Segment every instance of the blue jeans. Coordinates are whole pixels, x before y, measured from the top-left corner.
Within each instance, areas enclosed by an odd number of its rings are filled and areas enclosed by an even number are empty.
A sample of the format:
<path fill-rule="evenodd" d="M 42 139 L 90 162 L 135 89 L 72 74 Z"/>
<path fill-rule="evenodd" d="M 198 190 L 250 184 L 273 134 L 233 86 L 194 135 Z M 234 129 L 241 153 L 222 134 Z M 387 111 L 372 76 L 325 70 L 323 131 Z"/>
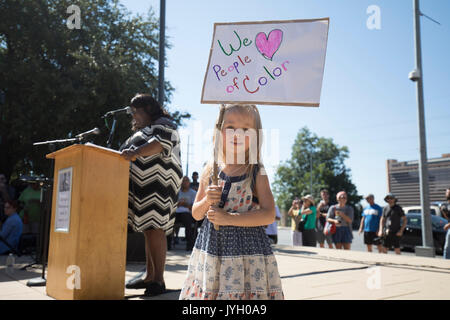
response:
<path fill-rule="evenodd" d="M 450 229 L 448 229 L 446 235 L 446 239 L 444 247 L 443 258 L 446 259 L 450 259 Z"/>

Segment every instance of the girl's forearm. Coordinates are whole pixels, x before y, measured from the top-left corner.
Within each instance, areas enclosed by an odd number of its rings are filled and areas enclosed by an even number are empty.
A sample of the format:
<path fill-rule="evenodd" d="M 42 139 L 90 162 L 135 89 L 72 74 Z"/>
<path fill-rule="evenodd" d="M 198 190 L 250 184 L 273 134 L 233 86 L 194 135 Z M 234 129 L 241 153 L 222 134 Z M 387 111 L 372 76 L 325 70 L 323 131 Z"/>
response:
<path fill-rule="evenodd" d="M 246 227 L 252 227 L 263 226 L 272 224 L 275 220 L 275 208 L 269 209 L 259 209 L 246 212 L 242 213 L 229 214 L 229 221 L 230 221 L 229 225 L 235 226 Z"/>

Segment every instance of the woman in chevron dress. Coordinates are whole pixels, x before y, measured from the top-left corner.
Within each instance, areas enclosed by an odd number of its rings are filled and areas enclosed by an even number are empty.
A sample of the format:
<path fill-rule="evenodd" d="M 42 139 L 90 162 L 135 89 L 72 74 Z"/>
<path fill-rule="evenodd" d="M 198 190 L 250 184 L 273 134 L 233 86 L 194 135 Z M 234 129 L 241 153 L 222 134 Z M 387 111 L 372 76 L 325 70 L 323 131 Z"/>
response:
<path fill-rule="evenodd" d="M 133 120 L 133 135 L 121 146 L 122 156 L 127 160 L 131 160 L 130 173 L 128 221 L 135 231 L 143 232 L 145 237 L 147 275 L 143 278 L 134 279 L 127 284 L 127 288 L 137 289 L 146 288 L 145 294 L 150 295 L 163 293 L 166 289 L 163 275 L 164 271 L 167 247 L 166 236 L 172 233 L 175 217 L 175 212 L 182 179 L 182 169 L 180 157 L 179 138 L 176 125 L 168 114 L 153 97 L 147 94 L 138 94 L 131 101 L 131 105 Z"/>

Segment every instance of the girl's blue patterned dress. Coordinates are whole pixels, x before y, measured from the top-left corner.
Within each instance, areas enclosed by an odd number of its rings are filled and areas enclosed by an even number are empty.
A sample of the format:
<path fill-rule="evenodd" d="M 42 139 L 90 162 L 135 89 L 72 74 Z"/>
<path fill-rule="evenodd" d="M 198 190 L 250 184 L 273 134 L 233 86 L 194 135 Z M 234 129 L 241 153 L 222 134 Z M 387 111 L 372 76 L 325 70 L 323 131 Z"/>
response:
<path fill-rule="evenodd" d="M 277 263 L 263 226 L 253 227 L 220 226 L 219 231 L 215 230 L 213 224 L 205 218 L 190 258 L 186 279 L 180 295 L 180 299 L 238 299 L 242 300 L 259 299 L 284 299 Z M 225 210 L 230 213 L 239 213 L 254 210 L 257 206 L 249 183 L 243 184 L 246 176 L 230 177 L 221 172 L 219 177 L 225 181 L 222 196 Z"/>

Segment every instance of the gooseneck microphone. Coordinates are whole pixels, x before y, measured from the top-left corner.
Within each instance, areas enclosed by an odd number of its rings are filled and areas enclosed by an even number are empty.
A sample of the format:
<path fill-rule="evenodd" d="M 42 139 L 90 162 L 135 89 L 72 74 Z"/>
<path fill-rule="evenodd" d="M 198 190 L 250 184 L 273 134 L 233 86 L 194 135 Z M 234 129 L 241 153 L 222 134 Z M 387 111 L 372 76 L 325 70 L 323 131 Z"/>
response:
<path fill-rule="evenodd" d="M 128 113 L 126 114 L 131 114 L 131 107 L 127 106 L 127 107 L 122 108 L 110 111 L 106 113 L 101 117 L 104 118 L 105 118 L 109 116 L 124 112 Z"/>
<path fill-rule="evenodd" d="M 100 134 L 100 131 L 97 127 L 93 129 L 82 133 L 77 135 L 76 134 L 76 138 L 80 138 L 80 139 L 90 135 L 96 135 Z"/>

